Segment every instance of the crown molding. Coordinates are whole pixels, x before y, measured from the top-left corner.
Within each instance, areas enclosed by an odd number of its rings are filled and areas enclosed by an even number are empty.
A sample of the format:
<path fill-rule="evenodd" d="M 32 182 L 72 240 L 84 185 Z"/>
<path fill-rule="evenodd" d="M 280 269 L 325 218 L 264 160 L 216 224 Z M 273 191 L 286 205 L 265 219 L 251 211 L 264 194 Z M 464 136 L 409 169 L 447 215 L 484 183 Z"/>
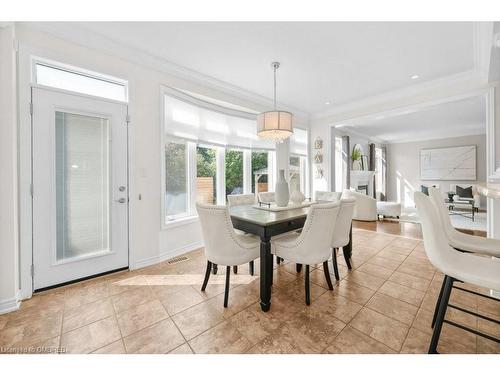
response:
<path fill-rule="evenodd" d="M 44 32 L 50 35 L 79 45 L 88 48 L 94 49 L 144 67 L 150 68 L 173 76 L 195 85 L 204 86 L 209 89 L 218 91 L 222 93 L 254 104 L 256 110 L 263 111 L 274 107 L 273 99 L 257 94 L 235 85 L 230 84 L 212 77 L 184 67 L 163 58 L 114 40 L 81 26 L 77 23 L 57 22 L 59 23 L 41 22 L 28 23 L 22 22 L 18 24 L 26 28 Z M 307 111 L 278 102 L 279 108 L 293 113 L 295 117 L 308 124 L 310 115 Z"/>
<path fill-rule="evenodd" d="M 478 129 L 476 130 L 472 129 L 469 131 L 463 131 L 458 134 L 454 134 L 450 135 L 449 133 L 445 134 L 439 134 L 435 136 L 411 137 L 411 140 L 391 141 L 384 141 L 383 143 L 388 145 L 397 144 L 402 144 L 418 142 L 422 142 L 436 140 L 449 139 L 465 137 L 470 136 L 475 136 L 482 135 L 486 136 L 486 127 L 482 131 Z"/>

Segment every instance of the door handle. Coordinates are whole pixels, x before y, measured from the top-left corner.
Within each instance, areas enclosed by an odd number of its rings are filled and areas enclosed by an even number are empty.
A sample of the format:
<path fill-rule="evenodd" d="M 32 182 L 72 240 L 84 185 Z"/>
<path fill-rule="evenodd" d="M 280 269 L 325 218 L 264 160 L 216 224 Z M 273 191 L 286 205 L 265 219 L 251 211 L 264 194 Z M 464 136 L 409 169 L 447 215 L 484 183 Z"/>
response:
<path fill-rule="evenodd" d="M 122 203 L 126 203 L 126 198 L 119 198 L 121 199 L 115 200 L 115 202 Z"/>

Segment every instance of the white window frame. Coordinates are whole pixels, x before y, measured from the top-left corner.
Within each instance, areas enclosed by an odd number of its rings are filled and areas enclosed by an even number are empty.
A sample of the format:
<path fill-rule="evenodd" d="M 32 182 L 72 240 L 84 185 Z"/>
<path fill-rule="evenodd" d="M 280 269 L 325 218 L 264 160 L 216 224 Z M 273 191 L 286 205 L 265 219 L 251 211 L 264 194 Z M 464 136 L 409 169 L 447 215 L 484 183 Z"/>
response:
<path fill-rule="evenodd" d="M 79 95 L 100 98 L 106 100 L 122 103 L 129 103 L 129 84 L 128 80 L 123 79 L 83 68 L 36 56 L 31 56 L 31 82 L 37 87 L 45 87 L 66 92 L 78 93 Z M 123 86 L 124 90 L 124 101 L 120 100 L 83 93 L 79 91 L 62 89 L 58 87 L 44 85 L 37 82 L 37 65 L 42 65 L 51 68 L 82 76 L 118 85 Z"/>

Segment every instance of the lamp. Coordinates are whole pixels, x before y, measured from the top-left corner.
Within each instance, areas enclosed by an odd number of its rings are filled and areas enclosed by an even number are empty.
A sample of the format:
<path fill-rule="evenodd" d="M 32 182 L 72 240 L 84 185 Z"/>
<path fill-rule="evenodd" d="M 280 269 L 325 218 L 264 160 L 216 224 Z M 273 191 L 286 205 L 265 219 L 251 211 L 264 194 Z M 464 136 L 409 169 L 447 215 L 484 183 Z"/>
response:
<path fill-rule="evenodd" d="M 280 62 L 272 62 L 272 66 L 274 70 L 274 110 L 261 113 L 257 116 L 257 133 L 259 137 L 279 141 L 286 139 L 293 134 L 293 126 L 292 122 L 293 118 L 293 114 L 287 111 L 281 111 L 276 109 L 276 72 L 280 65 Z"/>

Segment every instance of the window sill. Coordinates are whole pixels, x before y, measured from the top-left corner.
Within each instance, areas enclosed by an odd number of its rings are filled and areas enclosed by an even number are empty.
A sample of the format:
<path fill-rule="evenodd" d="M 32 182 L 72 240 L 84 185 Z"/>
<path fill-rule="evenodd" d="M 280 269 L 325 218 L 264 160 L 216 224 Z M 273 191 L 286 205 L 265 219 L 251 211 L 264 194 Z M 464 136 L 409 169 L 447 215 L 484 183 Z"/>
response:
<path fill-rule="evenodd" d="M 181 218 L 180 218 L 169 221 L 165 223 L 166 222 L 163 223 L 162 228 L 163 230 L 167 230 L 173 228 L 185 225 L 199 221 L 198 220 L 198 216 L 189 216 Z"/>

